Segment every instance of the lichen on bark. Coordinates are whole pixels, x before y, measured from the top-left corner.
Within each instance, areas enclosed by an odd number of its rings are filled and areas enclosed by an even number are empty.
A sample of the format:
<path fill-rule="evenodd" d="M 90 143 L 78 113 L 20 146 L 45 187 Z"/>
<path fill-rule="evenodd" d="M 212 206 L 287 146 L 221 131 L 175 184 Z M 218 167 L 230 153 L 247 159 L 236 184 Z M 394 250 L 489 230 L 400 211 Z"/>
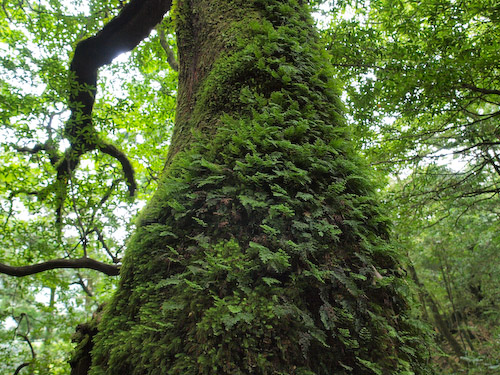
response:
<path fill-rule="evenodd" d="M 307 7 L 294 0 L 253 0 L 249 1 L 179 0 L 175 7 L 180 64 L 178 112 L 168 163 L 158 190 L 141 215 L 136 232 L 130 240 L 122 268 L 119 289 L 106 308 L 94 341 L 92 374 L 427 374 L 422 336 L 408 309 L 406 283 L 394 250 L 388 243 L 388 224 L 378 206 L 367 171 L 352 148 L 330 66 L 317 37 Z"/>

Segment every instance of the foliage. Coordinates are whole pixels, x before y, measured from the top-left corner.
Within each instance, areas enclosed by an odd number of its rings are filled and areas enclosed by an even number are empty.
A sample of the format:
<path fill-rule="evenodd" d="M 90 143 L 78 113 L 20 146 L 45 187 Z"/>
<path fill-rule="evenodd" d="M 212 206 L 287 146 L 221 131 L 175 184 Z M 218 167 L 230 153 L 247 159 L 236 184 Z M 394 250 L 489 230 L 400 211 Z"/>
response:
<path fill-rule="evenodd" d="M 122 6 L 119 1 L 59 2 L 4 1 L 0 10 L 0 131 L 2 142 L 0 158 L 0 262 L 12 265 L 26 265 L 58 258 L 78 258 L 82 256 L 119 264 L 127 234 L 133 227 L 131 219 L 154 188 L 163 167 L 167 141 L 172 127 L 176 93 L 176 73 L 170 70 L 163 58 L 165 54 L 156 33 L 129 55 L 101 71 L 93 121 L 101 136 L 118 144 L 133 161 L 140 187 L 135 203 L 126 197 L 126 188 L 117 161 L 95 152 L 85 156 L 69 184 L 70 193 L 67 198 L 61 224 L 56 226 L 56 195 L 52 188 L 55 177 L 54 155 L 63 153 L 68 144 L 63 135 L 64 124 L 68 117 L 67 102 L 69 84 L 68 67 L 75 43 L 96 33 Z M 12 373 L 24 362 L 32 362 L 32 356 L 28 343 L 19 334 L 25 335 L 34 347 L 36 359 L 29 368 L 35 373 L 67 373 L 70 366 L 66 363 L 71 346 L 70 338 L 77 324 L 90 318 L 92 311 L 112 292 L 115 282 L 93 271 L 67 271 L 59 270 L 21 279 L 0 275 L 1 330 L 0 373 Z M 23 327 L 29 321 L 30 331 Z"/>
<path fill-rule="evenodd" d="M 342 10 L 338 9 L 324 35 L 330 41 L 329 49 L 340 78 L 348 84 L 347 99 L 357 137 L 365 148 L 367 156 L 384 169 L 393 172 L 406 168 L 435 163 L 453 163 L 458 166 L 466 165 L 459 184 L 469 184 L 469 188 L 462 192 L 462 196 L 497 195 L 500 172 L 499 146 L 500 82 L 498 59 L 500 32 L 498 17 L 498 5 L 488 0 L 481 0 L 464 2 L 432 0 L 411 3 L 391 0 L 377 0 L 368 2 L 356 2 L 357 8 L 353 9 L 355 3 L 341 2 L 344 11 L 351 10 L 351 18 L 342 18 Z M 435 196 L 453 196 L 457 185 L 444 177 L 440 189 L 431 193 Z"/>
<path fill-rule="evenodd" d="M 482 313 L 484 298 L 490 302 L 497 298 L 498 276 L 492 257 L 499 252 L 495 232 L 498 225 L 498 203 L 500 168 L 499 148 L 500 84 L 497 54 L 499 50 L 498 4 L 490 1 L 432 1 L 407 2 L 379 0 L 367 2 L 337 2 L 331 22 L 323 31 L 338 77 L 347 84 L 346 99 L 350 113 L 348 117 L 360 148 L 381 175 L 392 174 L 397 181 L 388 193 L 387 199 L 393 207 L 394 233 L 413 259 L 415 271 L 422 284 L 425 312 L 439 334 L 437 338 L 443 353 L 448 353 L 451 359 L 435 361 L 442 366 L 439 371 L 449 373 L 498 373 L 498 341 L 493 325 L 498 318 L 496 304 L 489 305 L 487 314 Z M 447 326 L 441 328 L 434 318 L 429 295 Z M 480 288 L 484 293 L 479 301 L 471 289 Z M 459 353 L 451 349 L 450 338 L 459 346 Z M 443 328 L 451 333 L 447 338 Z"/>
<path fill-rule="evenodd" d="M 500 239 L 497 228 L 500 213 L 495 202 L 488 199 L 478 202 L 473 198 L 460 201 L 437 200 L 423 205 L 419 203 L 407 204 L 393 208 L 397 215 L 395 231 L 401 247 L 406 248 L 420 280 L 422 290 L 433 298 L 448 330 L 453 333 L 463 352 L 458 363 L 447 339 L 436 322 L 430 300 L 422 301 L 422 307 L 429 322 L 434 324 L 438 333 L 436 339 L 442 351 L 435 351 L 435 362 L 440 365 L 442 374 L 454 374 L 459 372 L 470 374 L 498 374 L 499 335 L 497 323 L 499 318 L 500 269 L 497 262 Z M 392 188 L 392 192 L 397 195 L 402 188 L 414 183 L 414 179 L 408 178 Z M 443 166 L 441 173 L 447 172 Z M 441 212 L 447 212 L 446 216 L 442 216 Z"/>

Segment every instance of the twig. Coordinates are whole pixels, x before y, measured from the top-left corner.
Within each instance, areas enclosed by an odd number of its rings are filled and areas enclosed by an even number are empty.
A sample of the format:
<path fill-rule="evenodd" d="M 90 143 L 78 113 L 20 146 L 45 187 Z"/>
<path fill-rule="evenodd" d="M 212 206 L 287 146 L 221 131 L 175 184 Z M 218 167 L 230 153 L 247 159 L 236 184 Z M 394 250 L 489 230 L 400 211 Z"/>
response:
<path fill-rule="evenodd" d="M 92 297 L 94 296 L 92 292 L 86 284 L 85 286 L 85 284 L 82 277 L 78 272 L 77 274 L 77 278 L 78 276 L 79 280 L 71 284 L 74 285 L 80 285 L 85 293 L 90 297 Z"/>
<path fill-rule="evenodd" d="M 24 340 L 29 345 L 32 357 L 32 361 L 28 362 L 25 362 L 18 366 L 15 371 L 14 374 L 15 375 L 19 374 L 20 371 L 25 367 L 30 366 L 35 359 L 36 358 L 36 354 L 34 350 L 33 346 L 27 335 L 17 333 L 17 336 L 22 337 Z"/>

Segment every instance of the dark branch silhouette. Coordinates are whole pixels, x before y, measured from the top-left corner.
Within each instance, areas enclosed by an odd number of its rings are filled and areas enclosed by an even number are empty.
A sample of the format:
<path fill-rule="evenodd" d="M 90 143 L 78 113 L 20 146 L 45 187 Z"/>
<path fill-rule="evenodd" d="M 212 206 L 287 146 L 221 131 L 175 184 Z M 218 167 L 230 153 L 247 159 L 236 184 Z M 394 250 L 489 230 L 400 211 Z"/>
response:
<path fill-rule="evenodd" d="M 82 277 L 78 272 L 77 274 L 78 280 L 70 284 L 71 285 L 80 285 L 82 289 L 85 293 L 87 296 L 92 298 L 94 295 L 92 291 L 90 289 L 88 285 L 86 285 Z"/>
<path fill-rule="evenodd" d="M 31 365 L 31 362 L 27 362 L 23 363 L 17 367 L 14 373 L 14 375 L 18 375 L 23 368 L 28 366 Z"/>
<path fill-rule="evenodd" d="M 490 89 L 481 88 L 470 84 L 463 84 L 462 86 L 465 88 L 469 89 L 469 90 L 485 94 L 496 95 L 500 95 L 500 90 Z"/>
<path fill-rule="evenodd" d="M 137 187 L 134 176 L 134 172 L 133 167 L 130 162 L 126 155 L 113 144 L 106 143 L 102 143 L 98 145 L 98 149 L 102 152 L 111 156 L 118 160 L 121 163 L 125 179 L 127 183 L 130 195 L 133 196 Z"/>
<path fill-rule="evenodd" d="M 1 263 L 0 264 L 0 273 L 6 274 L 10 276 L 21 277 L 35 274 L 49 270 L 58 269 L 77 269 L 82 268 L 95 270 L 103 273 L 109 276 L 118 276 L 120 267 L 117 265 L 113 265 L 105 263 L 93 259 L 82 257 L 84 258 L 72 259 L 56 259 L 32 265 L 24 266 L 11 266 Z"/>
<path fill-rule="evenodd" d="M 28 336 L 23 334 L 17 333 L 17 336 L 22 337 L 27 344 L 29 345 L 32 357 L 32 361 L 30 362 L 25 362 L 19 365 L 16 369 L 14 373 L 14 375 L 17 375 L 23 368 L 31 365 L 36 358 L 36 354 L 34 350 L 33 346 Z"/>
<path fill-rule="evenodd" d="M 56 166 L 57 172 L 57 184 L 62 185 L 59 191 L 59 201 L 58 215 L 60 215 L 65 195 L 63 191 L 71 174 L 78 166 L 81 155 L 92 150 L 97 149 L 117 159 L 121 163 L 131 197 L 135 194 L 136 186 L 133 167 L 124 153 L 115 146 L 104 141 L 99 138 L 92 122 L 92 112 L 95 100 L 98 69 L 112 62 L 115 57 L 136 47 L 162 19 L 164 15 L 171 7 L 172 0 L 133 0 L 123 7 L 120 13 L 100 30 L 96 35 L 78 43 L 70 67 L 70 78 L 71 82 L 69 102 L 71 113 L 70 117 L 66 124 L 64 133 L 70 142 L 70 146 Z"/>

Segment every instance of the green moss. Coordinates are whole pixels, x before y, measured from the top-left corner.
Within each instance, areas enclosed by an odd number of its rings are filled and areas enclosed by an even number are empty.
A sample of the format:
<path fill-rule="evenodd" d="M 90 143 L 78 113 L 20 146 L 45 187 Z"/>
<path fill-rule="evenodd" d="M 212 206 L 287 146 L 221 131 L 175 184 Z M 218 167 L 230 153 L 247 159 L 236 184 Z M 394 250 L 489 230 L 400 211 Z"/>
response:
<path fill-rule="evenodd" d="M 407 288 L 394 251 L 387 243 L 387 222 L 379 211 L 367 172 L 351 147 L 335 83 L 306 10 L 295 1 L 262 0 L 220 3 L 206 0 L 192 8 L 179 1 L 179 48 L 186 48 L 185 54 L 205 61 L 194 63 L 197 69 L 205 69 L 198 81 L 181 80 L 186 87 L 180 90 L 178 127 L 168 168 L 158 190 L 140 217 L 138 228 L 128 246 L 119 289 L 107 309 L 95 344 L 93 374 L 425 374 L 424 343 L 407 307 Z M 201 26 L 213 18 L 214 26 L 201 36 L 188 29 L 193 16 Z M 190 38 L 195 37 L 203 46 L 212 45 L 218 51 L 201 52 Z"/>

